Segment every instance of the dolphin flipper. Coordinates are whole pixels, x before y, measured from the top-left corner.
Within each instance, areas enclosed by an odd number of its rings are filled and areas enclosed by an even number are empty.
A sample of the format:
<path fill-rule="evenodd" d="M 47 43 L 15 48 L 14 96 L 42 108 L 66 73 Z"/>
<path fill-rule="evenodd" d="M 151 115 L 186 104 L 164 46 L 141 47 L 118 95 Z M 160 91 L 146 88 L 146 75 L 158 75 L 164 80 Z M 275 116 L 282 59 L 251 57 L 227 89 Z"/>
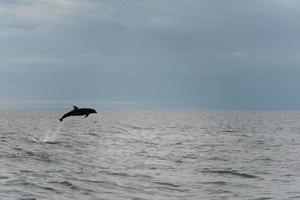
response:
<path fill-rule="evenodd" d="M 89 113 L 85 115 L 85 117 L 86 119 L 89 115 Z"/>

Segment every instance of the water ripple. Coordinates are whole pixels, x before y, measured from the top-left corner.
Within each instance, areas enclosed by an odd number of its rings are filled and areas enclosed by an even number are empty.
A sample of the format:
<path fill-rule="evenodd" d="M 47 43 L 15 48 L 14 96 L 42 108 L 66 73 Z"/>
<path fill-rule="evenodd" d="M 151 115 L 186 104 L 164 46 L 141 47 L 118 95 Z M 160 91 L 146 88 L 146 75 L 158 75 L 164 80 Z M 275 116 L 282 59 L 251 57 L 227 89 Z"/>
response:
<path fill-rule="evenodd" d="M 300 122 L 300 112 L 169 112 L 165 111 L 141 112 L 130 112 L 104 111 L 86 119 L 79 117 L 70 118 L 61 124 L 56 118 L 62 114 L 56 111 L 2 111 L 0 121 L 0 156 L 1 160 L 0 175 L 0 199 L 10 200 L 17 199 L 43 199 L 47 200 L 58 199 L 68 200 L 79 199 L 112 199 L 121 200 L 184 199 L 188 200 L 201 199 L 205 200 L 216 199 L 248 200 L 285 199 L 299 199 L 299 189 L 298 185 L 300 156 Z"/>

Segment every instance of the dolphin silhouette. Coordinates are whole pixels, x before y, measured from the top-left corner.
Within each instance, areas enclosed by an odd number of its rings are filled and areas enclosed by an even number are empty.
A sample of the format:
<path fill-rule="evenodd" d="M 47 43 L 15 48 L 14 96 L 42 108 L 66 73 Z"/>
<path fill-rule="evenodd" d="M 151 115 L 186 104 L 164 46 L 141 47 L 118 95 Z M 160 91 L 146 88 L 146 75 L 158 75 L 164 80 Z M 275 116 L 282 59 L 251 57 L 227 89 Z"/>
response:
<path fill-rule="evenodd" d="M 89 114 L 93 113 L 97 113 L 96 110 L 89 108 L 79 108 L 75 106 L 73 106 L 74 108 L 73 110 L 63 115 L 59 120 L 62 122 L 63 119 L 71 116 L 78 116 L 85 115 L 85 118 L 89 116 Z"/>

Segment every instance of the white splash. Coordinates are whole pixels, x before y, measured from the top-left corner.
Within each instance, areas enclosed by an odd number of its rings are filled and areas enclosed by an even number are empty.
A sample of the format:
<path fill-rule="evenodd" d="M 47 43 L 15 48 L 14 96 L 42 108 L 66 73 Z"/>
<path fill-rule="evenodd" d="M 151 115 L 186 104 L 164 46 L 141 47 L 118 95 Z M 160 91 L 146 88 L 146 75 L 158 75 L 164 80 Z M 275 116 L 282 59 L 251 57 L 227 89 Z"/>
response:
<path fill-rule="evenodd" d="M 45 136 L 45 138 L 39 140 L 42 142 L 47 142 L 45 143 L 49 142 L 47 143 L 55 142 L 56 140 L 56 138 L 60 131 L 62 127 L 62 123 L 59 123 L 55 126 L 57 127 L 53 130 L 48 130 Z"/>

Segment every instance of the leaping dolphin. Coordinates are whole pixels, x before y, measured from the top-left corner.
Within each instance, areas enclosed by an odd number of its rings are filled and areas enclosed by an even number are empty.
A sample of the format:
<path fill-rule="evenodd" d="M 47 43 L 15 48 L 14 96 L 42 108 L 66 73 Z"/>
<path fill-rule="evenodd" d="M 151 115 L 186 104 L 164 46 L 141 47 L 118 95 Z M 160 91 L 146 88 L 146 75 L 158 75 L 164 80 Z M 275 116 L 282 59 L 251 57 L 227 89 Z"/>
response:
<path fill-rule="evenodd" d="M 73 110 L 63 115 L 59 120 L 62 122 L 63 119 L 71 116 L 78 116 L 85 115 L 85 118 L 89 116 L 89 114 L 93 113 L 97 113 L 96 110 L 89 108 L 79 108 L 75 106 L 73 106 L 74 108 Z"/>

